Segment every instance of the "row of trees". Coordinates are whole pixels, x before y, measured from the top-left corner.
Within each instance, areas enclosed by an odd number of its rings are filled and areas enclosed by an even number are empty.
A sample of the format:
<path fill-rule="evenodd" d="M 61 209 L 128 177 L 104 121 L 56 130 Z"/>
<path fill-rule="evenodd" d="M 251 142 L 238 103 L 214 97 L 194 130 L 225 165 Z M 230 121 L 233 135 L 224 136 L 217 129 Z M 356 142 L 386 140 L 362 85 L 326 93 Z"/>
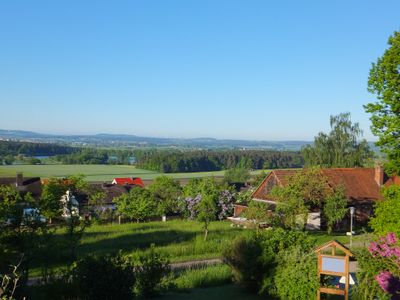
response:
<path fill-rule="evenodd" d="M 137 157 L 137 165 L 146 169 L 168 173 L 179 172 L 189 172 L 212 171 L 231 169 L 237 167 L 249 169 L 293 168 L 300 167 L 303 165 L 303 160 L 299 152 L 284 152 L 261 150 L 215 150 L 199 151 L 157 151 L 147 152 Z"/>
<path fill-rule="evenodd" d="M 9 141 L 0 141 L 0 156 L 5 156 L 9 155 L 14 156 L 22 155 L 29 156 L 51 156 L 59 154 L 70 154 L 76 151 L 78 149 L 70 146 L 56 144 L 52 143 L 37 143 L 31 142 Z"/>

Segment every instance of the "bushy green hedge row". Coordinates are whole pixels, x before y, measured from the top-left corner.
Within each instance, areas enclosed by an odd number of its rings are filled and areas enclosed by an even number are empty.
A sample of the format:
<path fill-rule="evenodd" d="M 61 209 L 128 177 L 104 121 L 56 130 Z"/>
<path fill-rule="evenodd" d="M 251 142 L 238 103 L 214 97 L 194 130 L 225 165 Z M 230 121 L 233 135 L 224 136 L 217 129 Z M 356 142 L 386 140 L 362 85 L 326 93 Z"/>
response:
<path fill-rule="evenodd" d="M 234 279 L 245 287 L 250 291 L 268 295 L 284 299 L 303 299 L 307 300 L 315 297 L 318 285 L 316 258 L 312 250 L 315 245 L 315 240 L 306 233 L 297 231 L 289 231 L 278 228 L 276 229 L 266 230 L 259 234 L 250 233 L 249 235 L 237 238 L 223 253 L 224 259 L 232 268 Z"/>
<path fill-rule="evenodd" d="M 63 276 L 57 276 L 40 287 L 36 291 L 36 298 L 53 299 L 84 299 L 88 300 L 95 299 L 118 299 L 147 298 L 159 294 L 162 290 L 167 288 L 170 269 L 168 260 L 151 247 L 151 250 L 136 256 L 123 256 L 119 254 L 114 256 L 88 256 L 79 260 L 73 264 L 72 268 L 64 272 Z"/>

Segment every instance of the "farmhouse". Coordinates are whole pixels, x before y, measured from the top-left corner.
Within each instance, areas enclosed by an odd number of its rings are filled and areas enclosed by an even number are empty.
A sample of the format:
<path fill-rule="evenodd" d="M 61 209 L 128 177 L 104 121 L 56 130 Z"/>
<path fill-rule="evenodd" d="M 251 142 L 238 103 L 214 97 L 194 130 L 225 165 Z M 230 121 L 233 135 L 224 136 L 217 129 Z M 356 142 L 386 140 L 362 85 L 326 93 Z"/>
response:
<path fill-rule="evenodd" d="M 97 205 L 97 208 L 110 209 L 115 209 L 114 198 L 118 197 L 124 194 L 127 194 L 134 185 L 123 185 L 104 183 L 92 183 L 88 185 L 92 192 L 101 192 L 104 194 L 104 198 L 101 199 L 101 204 Z M 94 208 L 93 205 L 89 205 L 88 200 L 88 195 L 85 193 L 81 193 L 78 197 L 80 206 L 85 207 L 90 207 Z"/>
<path fill-rule="evenodd" d="M 329 187 L 335 190 L 340 185 L 344 187 L 345 196 L 348 202 L 348 206 L 355 206 L 355 216 L 356 222 L 365 223 L 371 215 L 373 210 L 373 205 L 376 201 L 383 200 L 380 191 L 383 186 L 388 186 L 392 184 L 400 183 L 400 179 L 396 177 L 391 178 L 386 175 L 382 167 L 379 166 L 374 168 L 339 168 L 321 169 L 321 175 L 327 179 L 327 183 Z M 273 211 L 276 206 L 276 202 L 271 195 L 271 190 L 276 186 L 284 186 L 289 182 L 291 177 L 299 171 L 297 170 L 272 170 L 266 177 L 256 190 L 252 193 L 252 201 L 257 201 L 266 203 L 269 209 Z M 320 211 L 309 212 L 307 228 L 321 229 L 321 215 Z M 234 217 L 239 217 L 247 207 L 246 205 L 235 205 L 234 212 Z"/>

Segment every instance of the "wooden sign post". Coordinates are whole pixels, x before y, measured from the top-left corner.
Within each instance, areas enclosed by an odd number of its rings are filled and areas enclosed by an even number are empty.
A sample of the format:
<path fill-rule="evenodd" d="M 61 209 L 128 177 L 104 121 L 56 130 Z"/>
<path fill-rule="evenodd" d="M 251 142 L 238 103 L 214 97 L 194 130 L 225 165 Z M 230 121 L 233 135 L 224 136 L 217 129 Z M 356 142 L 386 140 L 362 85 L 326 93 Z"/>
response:
<path fill-rule="evenodd" d="M 349 258 L 353 256 L 349 249 L 337 241 L 333 240 L 317 248 L 315 251 L 318 257 L 318 277 L 321 282 L 321 275 L 328 275 L 341 277 L 344 276 L 345 280 L 345 288 L 343 289 L 335 287 L 320 287 L 317 292 L 317 299 L 320 300 L 321 293 L 339 295 L 343 295 L 345 300 L 348 300 L 349 292 Z"/>

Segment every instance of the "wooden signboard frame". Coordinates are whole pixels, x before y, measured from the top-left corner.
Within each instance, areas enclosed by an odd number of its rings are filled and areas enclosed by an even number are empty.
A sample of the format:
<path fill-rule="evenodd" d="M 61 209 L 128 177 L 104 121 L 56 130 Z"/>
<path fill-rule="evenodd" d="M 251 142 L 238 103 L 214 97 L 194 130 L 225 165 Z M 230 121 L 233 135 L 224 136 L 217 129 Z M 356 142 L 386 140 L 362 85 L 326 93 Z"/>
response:
<path fill-rule="evenodd" d="M 317 299 L 320 300 L 321 293 L 337 295 L 343 295 L 345 300 L 348 300 L 349 292 L 349 258 L 353 256 L 349 249 L 337 241 L 333 240 L 326 243 L 315 249 L 315 253 L 317 254 L 318 258 L 318 274 L 319 282 L 321 279 L 321 275 L 345 276 L 345 289 L 336 288 L 324 287 L 319 287 L 317 294 Z M 328 262 L 330 259 L 333 263 L 333 260 L 344 260 L 344 267 L 342 271 L 338 270 L 333 270 L 333 268 L 329 270 L 329 266 L 324 266 L 323 261 Z M 345 254 L 343 255 L 337 255 L 336 250 L 339 250 Z M 329 249 L 331 249 L 330 254 L 322 253 Z"/>

